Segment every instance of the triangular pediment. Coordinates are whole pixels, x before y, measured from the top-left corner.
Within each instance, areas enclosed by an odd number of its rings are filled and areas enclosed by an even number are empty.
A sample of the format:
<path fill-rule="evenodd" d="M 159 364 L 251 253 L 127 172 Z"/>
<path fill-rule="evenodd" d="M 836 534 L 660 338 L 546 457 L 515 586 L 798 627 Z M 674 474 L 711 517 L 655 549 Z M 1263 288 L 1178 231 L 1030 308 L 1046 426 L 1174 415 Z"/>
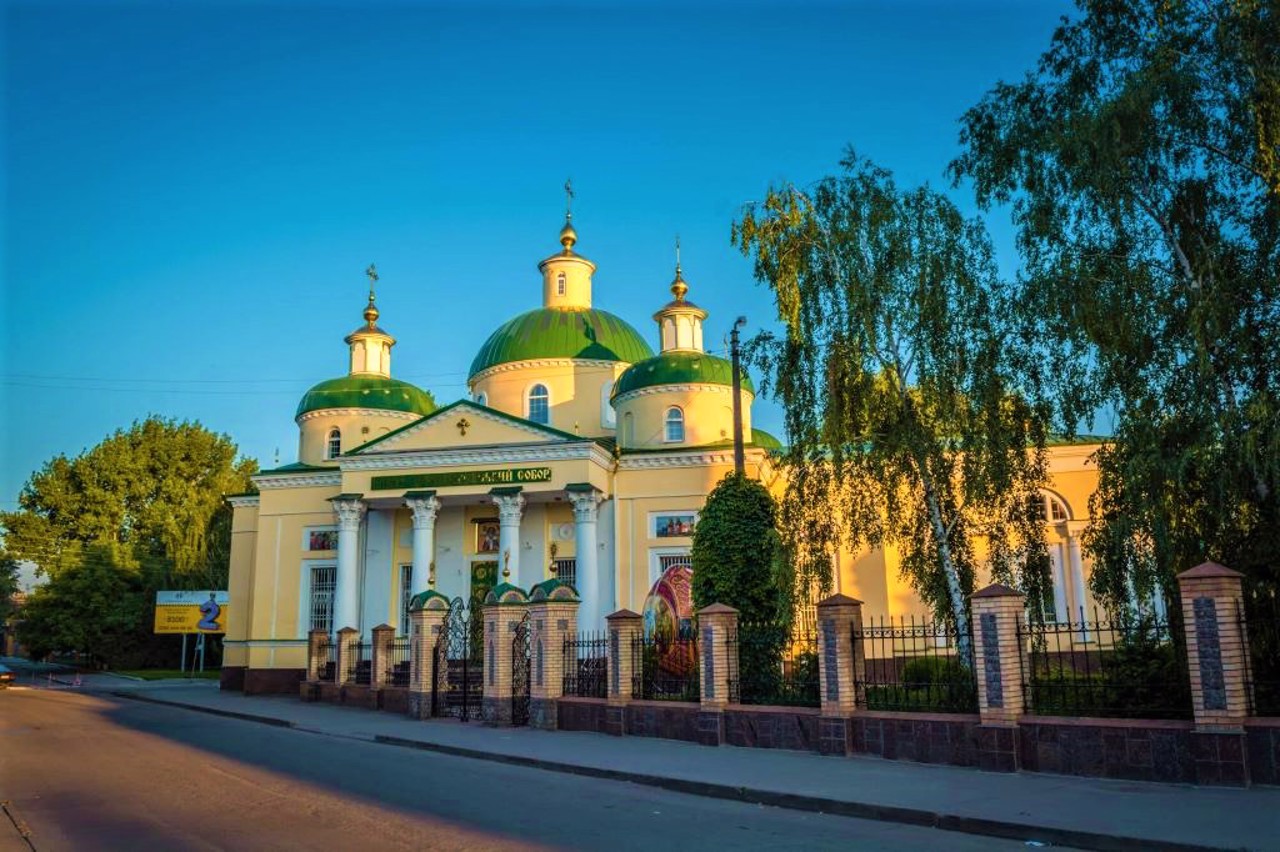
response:
<path fill-rule="evenodd" d="M 467 400 L 463 400 L 451 404 L 407 425 L 352 450 L 348 455 L 355 456 L 394 452 L 424 451 L 485 446 L 577 441 L 583 438 L 498 411 Z"/>

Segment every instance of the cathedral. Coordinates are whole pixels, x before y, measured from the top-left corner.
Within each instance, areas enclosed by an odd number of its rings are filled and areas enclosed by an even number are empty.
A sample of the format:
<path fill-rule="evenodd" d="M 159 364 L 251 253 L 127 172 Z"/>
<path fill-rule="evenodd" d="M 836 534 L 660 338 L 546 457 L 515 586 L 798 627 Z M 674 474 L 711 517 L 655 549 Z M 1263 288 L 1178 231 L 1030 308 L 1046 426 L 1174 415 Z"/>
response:
<path fill-rule="evenodd" d="M 580 596 L 579 629 L 601 629 L 606 615 L 623 608 L 639 611 L 649 591 L 668 568 L 688 564 L 694 526 L 707 494 L 734 466 L 734 395 L 731 363 L 704 351 L 703 326 L 708 313 L 692 302 L 677 260 L 670 301 L 656 310 L 650 336 L 593 303 L 594 263 L 576 251 L 577 233 L 569 216 L 559 235 L 560 249 L 539 263 L 542 305 L 504 322 L 481 344 L 469 369 L 469 397 L 439 407 L 429 393 L 391 375 L 391 354 L 397 340 L 379 324 L 374 268 L 363 324 L 347 335 L 348 373 L 308 389 L 294 414 L 299 431 L 298 460 L 255 475 L 256 494 L 229 497 L 234 512 L 223 686 L 252 692 L 293 691 L 306 665 L 308 632 L 354 627 L 367 639 L 373 627 L 387 623 L 406 636 L 412 597 L 429 589 L 478 607 L 490 589 L 504 581 L 524 589 L 554 577 L 573 586 Z M 1080 538 L 1097 475 L 1089 459 L 1097 445 L 1073 444 L 1051 448 L 1051 487 L 1042 496 L 1053 564 L 1055 617 L 1064 620 L 1090 604 Z M 923 614 L 926 608 L 899 575 L 894 552 L 878 550 L 835 557 L 835 590 L 862 600 L 870 617 Z M 751 426 L 752 384 L 744 372 L 739 389 L 746 472 L 780 495 L 786 483 L 773 453 L 781 447 L 777 438 Z"/>

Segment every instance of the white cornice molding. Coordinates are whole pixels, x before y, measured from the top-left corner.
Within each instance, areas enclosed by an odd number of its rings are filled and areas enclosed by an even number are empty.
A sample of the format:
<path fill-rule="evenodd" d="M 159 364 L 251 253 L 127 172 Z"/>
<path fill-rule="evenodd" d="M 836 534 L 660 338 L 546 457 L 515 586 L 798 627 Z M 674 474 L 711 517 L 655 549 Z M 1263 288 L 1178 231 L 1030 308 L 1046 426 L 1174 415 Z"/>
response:
<path fill-rule="evenodd" d="M 485 380 L 499 373 L 512 372 L 533 368 L 576 367 L 606 369 L 611 370 L 620 365 L 627 366 L 633 362 L 591 359 L 557 358 L 533 359 L 503 363 L 486 368 L 468 379 L 468 384 L 472 385 Z"/>
<path fill-rule="evenodd" d="M 499 464 L 575 460 L 589 460 L 604 468 L 612 467 L 612 456 L 600 445 L 591 441 L 559 442 L 525 445 L 493 445 L 471 448 L 451 448 L 436 450 L 416 450 L 345 457 L 340 460 L 342 472 L 419 468 L 451 467 L 489 463 Z"/>
<path fill-rule="evenodd" d="M 341 486 L 341 471 L 332 472 L 292 474 L 264 474 L 251 477 L 251 481 L 261 490 L 268 490 L 284 488 L 328 486 Z"/>
<path fill-rule="evenodd" d="M 733 465 L 734 459 L 732 446 L 726 449 L 682 451 L 676 450 L 668 452 L 648 452 L 644 454 L 628 455 L 625 450 L 618 463 L 619 471 L 666 468 L 708 466 L 719 464 Z M 744 460 L 748 460 L 755 464 L 761 463 L 766 456 L 763 450 L 756 449 L 747 449 L 744 453 Z"/>
<path fill-rule="evenodd" d="M 383 417 L 413 421 L 425 416 L 417 413 L 380 409 L 347 407 L 349 408 L 327 408 L 306 412 L 294 419 L 299 424 L 305 421 L 321 417 L 348 416 Z"/>
<path fill-rule="evenodd" d="M 428 429 L 450 421 L 453 415 L 465 409 L 465 416 L 477 418 L 509 427 L 538 437 L 541 442 L 553 441 L 566 442 L 572 440 L 568 438 L 555 438 L 546 431 L 533 424 L 503 416 L 477 404 L 464 400 L 458 408 L 450 411 L 446 417 L 436 417 L 426 422 L 407 428 L 395 434 L 378 441 L 375 447 L 367 451 L 371 454 L 384 452 L 424 429 Z M 361 449 L 357 447 L 356 452 L 361 454 Z"/>
<path fill-rule="evenodd" d="M 227 503 L 234 508 L 257 507 L 260 505 L 260 495 L 237 495 L 226 497 Z"/>
<path fill-rule="evenodd" d="M 682 384 L 663 384 L 644 387 L 615 396 L 610 402 L 614 407 L 640 397 L 675 392 L 682 393 L 703 392 L 721 393 L 732 396 L 732 386 L 715 383 L 684 383 Z M 742 391 L 750 400 L 754 401 L 754 394 L 744 387 Z"/>

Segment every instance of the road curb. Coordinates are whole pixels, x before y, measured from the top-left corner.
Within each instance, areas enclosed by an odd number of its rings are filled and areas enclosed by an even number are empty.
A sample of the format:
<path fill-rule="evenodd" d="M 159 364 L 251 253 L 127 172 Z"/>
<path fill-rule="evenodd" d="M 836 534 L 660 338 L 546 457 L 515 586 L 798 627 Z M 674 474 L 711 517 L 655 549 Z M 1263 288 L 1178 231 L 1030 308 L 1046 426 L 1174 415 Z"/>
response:
<path fill-rule="evenodd" d="M 112 696 L 142 702 L 170 706 L 223 717 L 258 723 L 275 727 L 292 728 L 296 727 L 293 722 L 278 718 L 226 710 L 182 702 L 173 701 L 155 697 L 135 694 L 121 690 L 107 692 Z"/>
<path fill-rule="evenodd" d="M 371 741 L 381 744 L 562 773 L 633 783 L 680 793 L 802 811 L 932 828 L 947 831 L 1107 852 L 1220 852 L 1234 848 L 1129 837 L 943 813 L 926 809 L 858 802 L 646 774 L 482 750 L 385 735 L 374 735 Z M 114 690 L 108 694 L 127 699 L 187 709 L 208 714 L 329 736 L 338 735 L 313 728 L 300 728 L 289 720 L 214 708 Z"/>

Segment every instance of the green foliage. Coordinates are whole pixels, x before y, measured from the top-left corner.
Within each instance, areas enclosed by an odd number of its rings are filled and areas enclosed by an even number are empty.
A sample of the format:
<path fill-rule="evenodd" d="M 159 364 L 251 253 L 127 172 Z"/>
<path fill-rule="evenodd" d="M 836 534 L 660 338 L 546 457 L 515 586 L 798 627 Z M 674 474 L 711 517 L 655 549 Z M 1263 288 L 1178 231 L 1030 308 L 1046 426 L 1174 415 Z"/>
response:
<path fill-rule="evenodd" d="M 1035 667 L 1029 683 L 1031 706 L 1038 715 L 1086 716 L 1122 718 L 1190 718 L 1192 714 L 1188 677 L 1180 657 L 1181 650 L 1172 643 L 1158 639 L 1154 631 L 1138 629 L 1126 634 L 1113 648 L 1097 653 L 1096 664 L 1087 670 L 1076 670 L 1063 663 Z"/>
<path fill-rule="evenodd" d="M 0 625 L 4 625 L 14 610 L 13 597 L 18 590 L 18 561 L 11 558 L 0 552 Z"/>
<path fill-rule="evenodd" d="M 237 448 L 226 435 L 213 434 L 198 424 L 151 417 L 113 435 L 74 459 L 58 455 L 30 478 L 19 498 L 19 511 L 0 513 L 0 524 L 7 556 L 34 561 L 50 581 L 27 598 L 18 637 L 36 658 L 52 651 L 86 651 L 100 664 L 139 665 L 151 662 L 172 663 L 178 652 L 173 638 L 151 635 L 154 592 L 159 589 L 226 588 L 229 566 L 231 512 L 225 495 L 246 491 L 257 466 L 253 460 L 237 459 Z"/>
<path fill-rule="evenodd" d="M 1065 428 L 1073 429 L 1102 405 L 1115 408 L 1115 436 L 1097 458 L 1101 482 L 1092 502 L 1087 547 L 1094 557 L 1093 590 L 1111 606 L 1159 588 L 1172 598 L 1177 574 L 1209 557 L 1247 574 L 1248 586 L 1280 586 L 1280 378 L 1280 30 L 1280 12 L 1274 2 L 1191 3 L 1184 0 L 1080 0 L 1081 16 L 1060 26 L 1035 72 L 1019 82 L 998 84 L 962 119 L 963 154 L 950 166 L 955 179 L 971 178 L 981 204 L 1011 204 L 1024 268 L 1014 306 L 1037 357 Z"/>
<path fill-rule="evenodd" d="M 708 495 L 694 532 L 691 556 L 693 573 L 692 590 L 694 605 L 698 609 L 717 602 L 739 609 L 741 620 L 770 622 L 790 619 L 792 584 L 775 525 L 776 507 L 773 498 L 759 481 L 731 472 L 725 476 Z"/>
<path fill-rule="evenodd" d="M 786 706 L 819 706 L 819 668 L 814 636 L 802 637 L 800 642 L 793 642 L 792 626 L 783 622 L 761 623 L 739 622 L 737 630 L 738 702 L 744 704 Z"/>
<path fill-rule="evenodd" d="M 889 173 L 849 151 L 840 176 L 823 178 L 807 192 L 790 185 L 769 190 L 765 201 L 750 205 L 734 228 L 734 240 L 754 261 L 756 279 L 773 289 L 786 336 L 760 335 L 749 346 L 749 357 L 763 370 L 763 391 L 773 391 L 785 407 L 789 477 L 779 522 L 803 585 L 810 581 L 830 590 L 830 555 L 837 547 L 898 546 L 906 578 L 941 617 L 964 628 L 978 564 L 973 543 L 985 538 L 993 575 L 1040 597 L 1050 578 L 1042 523 L 1027 517 L 1024 507 L 1045 479 L 1046 408 L 1033 404 L 1038 389 L 1028 382 L 1021 341 L 1007 320 L 1011 313 L 1005 287 L 996 276 L 989 238 L 978 220 L 966 221 L 947 198 L 927 188 L 899 190 Z"/>

